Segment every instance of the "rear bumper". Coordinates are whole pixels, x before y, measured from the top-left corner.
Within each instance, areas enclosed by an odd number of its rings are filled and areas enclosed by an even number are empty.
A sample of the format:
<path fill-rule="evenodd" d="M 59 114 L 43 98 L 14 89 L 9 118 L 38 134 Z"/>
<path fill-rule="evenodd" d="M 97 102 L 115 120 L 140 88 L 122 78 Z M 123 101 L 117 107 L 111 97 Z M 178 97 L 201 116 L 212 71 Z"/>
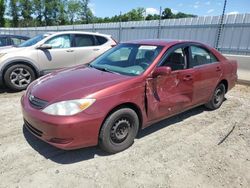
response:
<path fill-rule="evenodd" d="M 232 89 L 236 84 L 238 81 L 238 75 L 236 74 L 232 74 L 228 79 L 229 82 L 228 85 L 229 83 L 228 87 L 228 91 Z"/>

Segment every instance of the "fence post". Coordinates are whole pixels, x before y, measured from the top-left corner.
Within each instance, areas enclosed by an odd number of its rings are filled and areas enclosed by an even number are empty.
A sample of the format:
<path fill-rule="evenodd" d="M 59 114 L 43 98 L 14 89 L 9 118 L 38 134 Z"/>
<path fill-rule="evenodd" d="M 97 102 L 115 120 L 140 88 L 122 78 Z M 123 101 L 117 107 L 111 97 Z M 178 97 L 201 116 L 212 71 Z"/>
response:
<path fill-rule="evenodd" d="M 159 16 L 160 14 L 159 19 L 158 26 L 157 39 L 160 39 L 161 33 L 161 19 L 162 11 L 162 7 L 160 7 L 160 9 Z"/>
<path fill-rule="evenodd" d="M 218 50 L 219 43 L 221 34 L 223 28 L 224 22 L 225 11 L 227 2 L 227 0 L 224 1 L 223 11 L 221 16 L 219 25 L 218 30 L 218 32 L 216 40 L 215 48 Z"/>
<path fill-rule="evenodd" d="M 118 38 L 118 42 L 121 42 L 122 26 L 121 25 L 121 18 L 122 12 L 120 12 L 119 25 L 119 31 L 118 36 L 119 34 Z"/>

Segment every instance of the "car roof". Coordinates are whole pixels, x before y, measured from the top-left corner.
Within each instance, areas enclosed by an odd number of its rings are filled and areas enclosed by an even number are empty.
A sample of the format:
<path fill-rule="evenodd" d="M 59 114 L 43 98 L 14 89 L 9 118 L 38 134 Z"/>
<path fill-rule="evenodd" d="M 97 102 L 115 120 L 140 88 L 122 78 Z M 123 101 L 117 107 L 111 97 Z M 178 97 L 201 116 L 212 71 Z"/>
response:
<path fill-rule="evenodd" d="M 220 60 L 225 60 L 225 57 L 218 51 L 214 48 L 209 46 L 209 45 L 196 41 L 180 40 L 162 39 L 147 39 L 143 40 L 143 39 L 141 40 L 136 40 L 124 42 L 121 43 L 126 44 L 135 44 L 146 45 L 163 46 L 168 48 L 175 45 L 182 44 L 194 44 L 199 45 L 204 47 L 211 52 Z"/>
<path fill-rule="evenodd" d="M 92 32 L 78 31 L 60 31 L 56 32 L 58 31 L 55 31 L 51 32 L 47 32 L 44 34 L 57 34 L 55 35 L 60 34 L 84 34 L 93 35 L 104 36 L 109 37 L 112 35 L 97 33 L 99 32 Z"/>
<path fill-rule="evenodd" d="M 143 39 L 141 40 L 135 40 L 124 42 L 121 43 L 125 43 L 135 44 L 148 45 L 153 45 L 166 46 L 170 46 L 178 44 L 189 43 L 194 43 L 203 45 L 207 46 L 206 45 L 195 41 L 181 40 L 164 39 Z"/>

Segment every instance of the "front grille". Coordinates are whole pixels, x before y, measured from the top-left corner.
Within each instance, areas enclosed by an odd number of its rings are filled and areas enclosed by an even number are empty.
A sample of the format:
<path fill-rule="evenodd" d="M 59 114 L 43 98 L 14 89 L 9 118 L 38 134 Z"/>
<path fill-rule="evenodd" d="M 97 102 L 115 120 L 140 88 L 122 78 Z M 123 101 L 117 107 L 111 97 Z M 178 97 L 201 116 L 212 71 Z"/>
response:
<path fill-rule="evenodd" d="M 32 95 L 29 95 L 29 101 L 32 107 L 38 109 L 42 109 L 49 103 L 47 101 L 40 99 Z"/>
<path fill-rule="evenodd" d="M 25 120 L 24 121 L 25 127 L 31 132 L 37 136 L 41 137 L 43 134 L 43 132 L 37 129 L 31 125 Z"/>

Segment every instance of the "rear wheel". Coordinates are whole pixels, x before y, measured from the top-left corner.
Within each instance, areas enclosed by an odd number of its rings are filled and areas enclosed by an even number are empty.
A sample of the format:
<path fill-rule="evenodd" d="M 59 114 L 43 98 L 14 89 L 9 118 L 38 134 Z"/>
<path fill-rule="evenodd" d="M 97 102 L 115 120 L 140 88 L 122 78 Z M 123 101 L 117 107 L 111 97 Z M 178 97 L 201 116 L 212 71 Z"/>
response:
<path fill-rule="evenodd" d="M 21 64 L 17 64 L 12 66 L 7 69 L 4 75 L 4 79 L 6 86 L 13 90 L 18 91 L 20 91 L 26 89 L 29 84 L 34 80 L 35 80 L 35 74 L 33 70 L 29 66 Z"/>
<path fill-rule="evenodd" d="M 215 90 L 213 94 L 213 96 L 211 100 L 205 105 L 206 107 L 212 110 L 218 109 L 222 104 L 224 100 L 226 90 L 225 89 L 225 85 L 222 83 L 218 85 Z"/>
<path fill-rule="evenodd" d="M 124 150 L 131 146 L 133 143 L 139 128 L 139 120 L 137 115 L 135 111 L 129 108 L 123 108 L 116 111 L 109 116 L 105 121 L 101 129 L 99 137 L 99 146 L 105 151 L 109 153 L 116 153 Z"/>

